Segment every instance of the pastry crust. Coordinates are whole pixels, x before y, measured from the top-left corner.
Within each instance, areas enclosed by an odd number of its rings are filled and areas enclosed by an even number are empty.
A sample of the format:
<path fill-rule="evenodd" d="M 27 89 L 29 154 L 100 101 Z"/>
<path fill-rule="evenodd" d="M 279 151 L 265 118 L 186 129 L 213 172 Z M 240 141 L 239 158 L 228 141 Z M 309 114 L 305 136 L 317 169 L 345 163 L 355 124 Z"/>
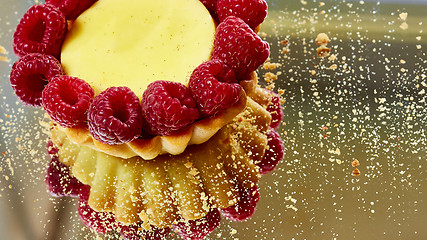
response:
<path fill-rule="evenodd" d="M 89 205 L 98 212 L 113 212 L 117 220 L 129 224 L 142 221 L 163 228 L 169 226 L 180 217 L 189 220 L 203 218 L 211 208 L 224 208 L 234 205 L 238 200 L 238 193 L 237 186 L 250 187 L 256 184 L 260 177 L 259 170 L 257 163 L 263 157 L 267 142 L 266 133 L 270 125 L 271 114 L 261 105 L 248 96 L 244 109 L 228 123 L 221 128 L 206 142 L 189 146 L 180 155 L 162 154 L 148 162 L 138 155 L 127 159 L 114 156 L 87 146 L 73 143 L 64 130 L 54 127 L 51 131 L 52 140 L 59 149 L 59 158 L 61 162 L 70 167 L 72 174 L 81 182 L 91 186 Z"/>

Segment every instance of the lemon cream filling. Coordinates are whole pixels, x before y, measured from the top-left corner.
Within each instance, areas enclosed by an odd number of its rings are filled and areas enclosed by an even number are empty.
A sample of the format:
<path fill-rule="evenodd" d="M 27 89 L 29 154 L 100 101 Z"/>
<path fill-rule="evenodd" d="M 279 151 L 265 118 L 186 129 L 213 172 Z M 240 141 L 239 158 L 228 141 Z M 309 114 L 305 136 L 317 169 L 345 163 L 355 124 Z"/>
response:
<path fill-rule="evenodd" d="M 127 86 L 132 89 L 140 99 L 144 91 L 149 83 L 158 80 L 164 80 L 182 83 L 186 85 L 193 70 L 203 62 L 208 60 L 213 46 L 215 31 L 215 24 L 209 12 L 199 0 L 99 0 L 76 19 L 63 44 L 61 56 L 61 63 L 67 75 L 78 77 L 84 80 L 92 86 L 97 94 L 111 86 Z"/>

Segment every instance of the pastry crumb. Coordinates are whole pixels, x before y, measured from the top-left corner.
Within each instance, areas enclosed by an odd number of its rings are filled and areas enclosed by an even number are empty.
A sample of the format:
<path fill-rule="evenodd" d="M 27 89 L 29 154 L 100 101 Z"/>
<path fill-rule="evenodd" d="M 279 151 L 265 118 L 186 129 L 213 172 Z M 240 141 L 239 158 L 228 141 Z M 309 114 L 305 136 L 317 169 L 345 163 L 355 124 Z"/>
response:
<path fill-rule="evenodd" d="M 358 168 L 355 168 L 352 173 L 354 177 L 355 176 L 359 176 L 361 174 Z"/>
<path fill-rule="evenodd" d="M 191 168 L 191 169 L 189 173 L 190 175 L 195 176 L 199 174 L 199 171 L 195 168 Z"/>
<path fill-rule="evenodd" d="M 265 64 L 264 62 L 263 68 L 267 70 L 273 70 L 281 66 L 283 64 L 277 63 L 266 62 Z"/>
<path fill-rule="evenodd" d="M 10 58 L 9 60 L 8 58 L 4 56 L 0 56 L 0 61 L 4 62 L 8 62 L 6 63 L 10 62 Z"/>
<path fill-rule="evenodd" d="M 321 46 L 316 49 L 318 57 L 322 58 L 326 57 L 330 54 L 331 50 L 331 49 L 323 45 Z"/>
<path fill-rule="evenodd" d="M 408 28 L 408 24 L 405 22 L 403 22 L 400 26 L 401 29 L 403 30 L 407 30 Z"/>
<path fill-rule="evenodd" d="M 325 45 L 325 47 L 328 43 L 332 42 L 331 41 L 328 36 L 327 34 L 323 33 L 319 33 L 316 38 L 315 40 L 316 44 L 320 46 Z"/>
<path fill-rule="evenodd" d="M 10 59 L 5 56 L 0 56 L 0 62 L 6 62 L 6 63 L 10 62 Z M 4 47 L 0 45 L 0 54 L 8 54 L 8 52 L 5 47 Z"/>
<path fill-rule="evenodd" d="M 407 12 L 402 12 L 404 13 L 400 13 L 399 16 L 401 20 L 406 21 L 408 14 Z"/>
<path fill-rule="evenodd" d="M 8 52 L 5 47 L 4 47 L 0 45 L 0 54 L 8 54 Z"/>
<path fill-rule="evenodd" d="M 352 162 L 352 167 L 355 167 L 360 165 L 359 161 L 356 159 L 355 158 Z"/>
<path fill-rule="evenodd" d="M 183 165 L 187 168 L 191 168 L 193 165 L 193 163 L 192 162 L 188 162 Z"/>

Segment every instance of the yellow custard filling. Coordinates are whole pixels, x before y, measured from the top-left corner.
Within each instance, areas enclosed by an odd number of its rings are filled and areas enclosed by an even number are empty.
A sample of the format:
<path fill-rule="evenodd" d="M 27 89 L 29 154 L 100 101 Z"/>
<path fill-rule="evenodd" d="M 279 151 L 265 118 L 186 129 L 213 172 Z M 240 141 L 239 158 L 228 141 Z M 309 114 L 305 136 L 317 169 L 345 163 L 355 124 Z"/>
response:
<path fill-rule="evenodd" d="M 215 24 L 209 12 L 199 0 L 99 0 L 90 8 L 78 17 L 67 36 L 62 47 L 61 62 L 66 74 L 81 78 L 90 84 L 97 94 L 111 86 L 126 86 L 130 88 L 141 98 L 144 91 L 149 83 L 158 80 L 164 80 L 178 82 L 186 84 L 193 70 L 203 62 L 208 61 L 213 46 L 215 31 Z"/>

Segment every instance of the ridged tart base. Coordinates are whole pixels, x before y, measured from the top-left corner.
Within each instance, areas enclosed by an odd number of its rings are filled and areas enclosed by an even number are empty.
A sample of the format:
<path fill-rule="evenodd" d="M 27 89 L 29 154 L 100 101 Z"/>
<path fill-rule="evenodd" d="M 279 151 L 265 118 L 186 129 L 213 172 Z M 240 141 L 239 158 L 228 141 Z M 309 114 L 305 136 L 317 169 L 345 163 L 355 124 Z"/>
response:
<path fill-rule="evenodd" d="M 60 161 L 70 167 L 72 174 L 83 183 L 91 186 L 89 205 L 98 212 L 113 212 L 118 220 L 125 223 L 134 223 L 142 221 L 162 228 L 170 226 L 180 216 L 188 220 L 203 218 L 208 213 L 210 208 L 224 208 L 234 205 L 238 200 L 237 184 L 246 187 L 252 187 L 260 177 L 259 170 L 256 163 L 262 159 L 267 143 L 266 133 L 270 125 L 271 117 L 265 108 L 252 99 L 248 97 L 243 111 L 233 118 L 231 122 L 220 128 L 216 134 L 204 143 L 188 146 L 183 153 L 177 155 L 163 154 L 149 161 L 137 156 L 126 159 L 110 155 L 87 146 L 77 144 L 71 141 L 64 130 L 55 126 L 51 131 L 51 139 L 59 149 Z"/>

